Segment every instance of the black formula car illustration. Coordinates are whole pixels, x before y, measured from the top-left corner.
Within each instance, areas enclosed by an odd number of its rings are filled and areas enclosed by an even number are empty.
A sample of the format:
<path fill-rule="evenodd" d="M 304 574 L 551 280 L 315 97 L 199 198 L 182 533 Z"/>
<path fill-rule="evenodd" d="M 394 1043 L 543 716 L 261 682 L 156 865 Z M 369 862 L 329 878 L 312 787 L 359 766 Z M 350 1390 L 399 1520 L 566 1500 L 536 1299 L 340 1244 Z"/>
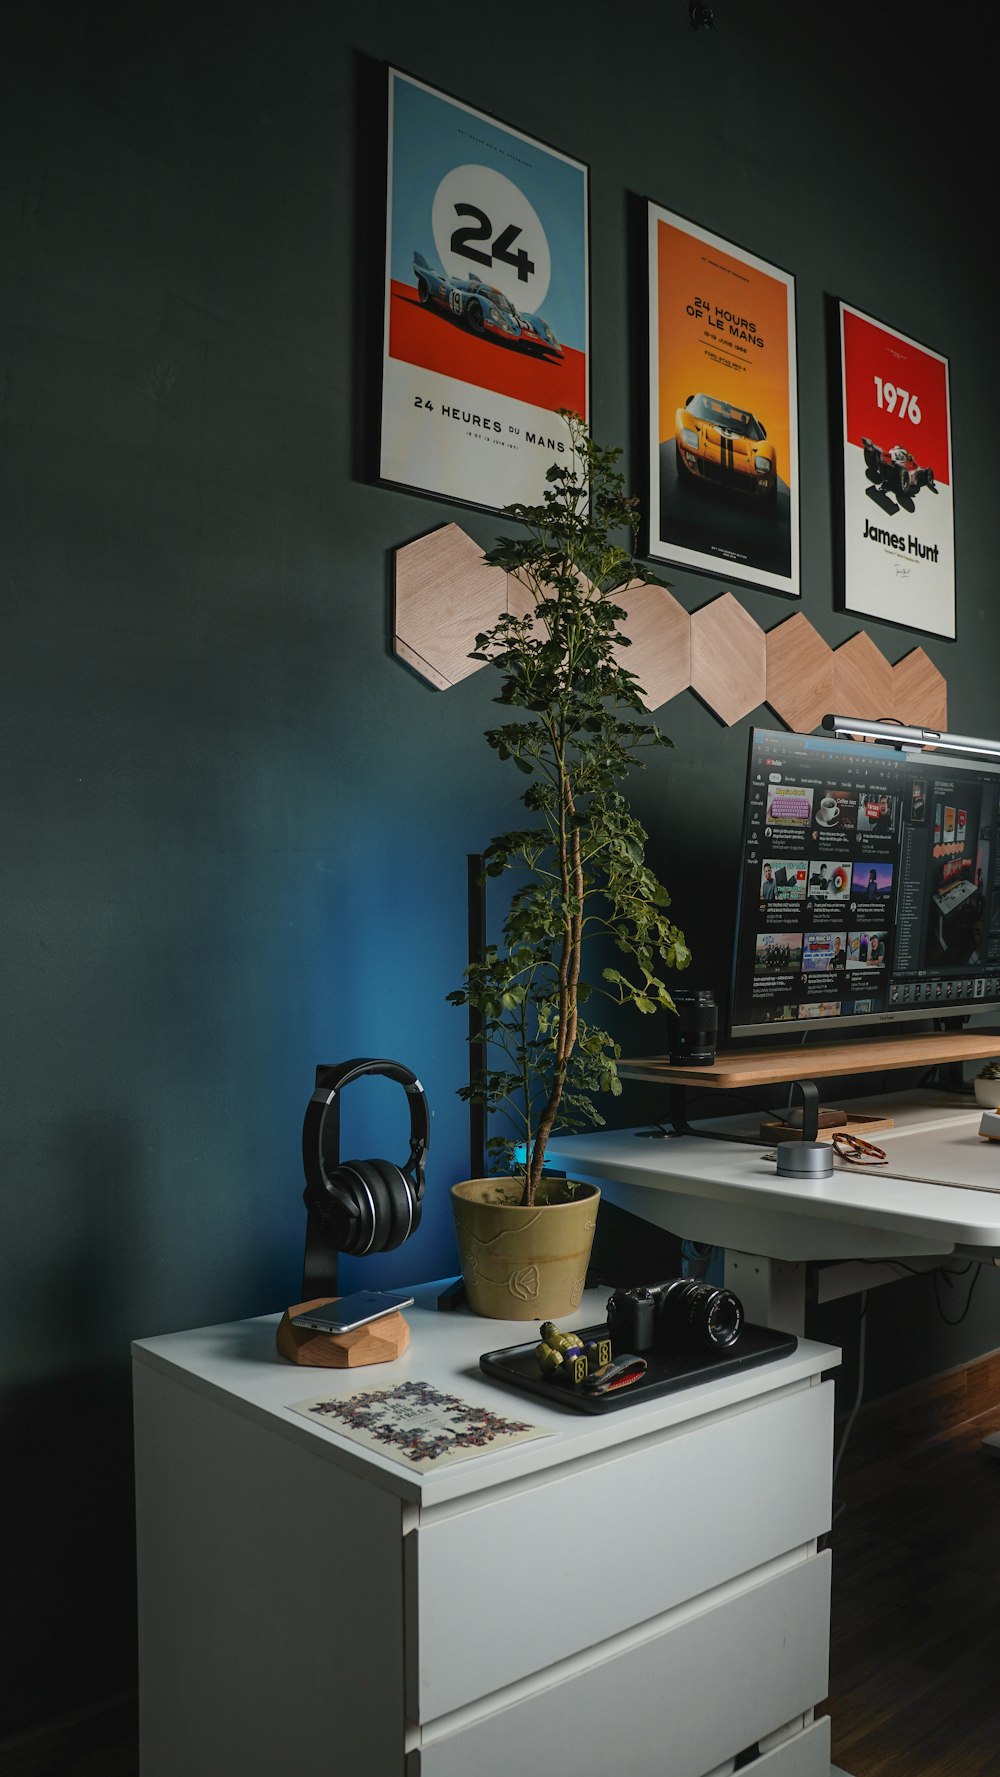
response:
<path fill-rule="evenodd" d="M 864 457 L 868 478 L 885 491 L 898 497 L 915 495 L 923 486 L 933 492 L 937 492 L 933 471 L 928 467 L 920 467 L 905 446 L 899 445 L 883 450 L 868 438 L 862 438 Z"/>
<path fill-rule="evenodd" d="M 474 273 L 466 280 L 456 279 L 443 272 L 434 270 L 421 253 L 415 252 L 413 266 L 419 300 L 422 306 L 444 308 L 477 336 L 491 338 L 533 353 L 551 358 L 563 358 L 563 349 L 552 329 L 541 315 L 521 313 L 501 290 L 485 283 Z"/>

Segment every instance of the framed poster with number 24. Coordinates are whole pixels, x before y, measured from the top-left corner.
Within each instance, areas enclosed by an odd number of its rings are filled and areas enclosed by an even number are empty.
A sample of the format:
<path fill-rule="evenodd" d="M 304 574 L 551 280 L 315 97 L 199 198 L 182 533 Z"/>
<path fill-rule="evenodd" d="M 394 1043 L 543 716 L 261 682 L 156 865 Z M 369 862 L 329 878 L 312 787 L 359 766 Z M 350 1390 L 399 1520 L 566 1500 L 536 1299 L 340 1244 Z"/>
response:
<path fill-rule="evenodd" d="M 382 480 L 488 510 L 541 499 L 549 466 L 569 450 L 561 408 L 589 417 L 589 301 L 588 178 L 586 166 L 394 69 L 389 69 L 385 300 L 379 472 Z"/>

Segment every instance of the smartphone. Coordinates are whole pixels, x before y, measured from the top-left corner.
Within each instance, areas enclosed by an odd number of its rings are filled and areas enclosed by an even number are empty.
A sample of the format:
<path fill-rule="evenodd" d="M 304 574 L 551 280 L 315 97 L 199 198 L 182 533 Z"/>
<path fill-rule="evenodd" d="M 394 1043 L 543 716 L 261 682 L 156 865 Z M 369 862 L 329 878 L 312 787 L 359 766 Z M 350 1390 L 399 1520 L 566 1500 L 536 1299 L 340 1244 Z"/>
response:
<path fill-rule="evenodd" d="M 362 1291 L 337 1299 L 322 1307 L 304 1311 L 292 1317 L 290 1322 L 293 1326 L 337 1333 L 345 1332 L 389 1314 L 413 1303 L 414 1297 L 401 1292 L 381 1291 Z"/>

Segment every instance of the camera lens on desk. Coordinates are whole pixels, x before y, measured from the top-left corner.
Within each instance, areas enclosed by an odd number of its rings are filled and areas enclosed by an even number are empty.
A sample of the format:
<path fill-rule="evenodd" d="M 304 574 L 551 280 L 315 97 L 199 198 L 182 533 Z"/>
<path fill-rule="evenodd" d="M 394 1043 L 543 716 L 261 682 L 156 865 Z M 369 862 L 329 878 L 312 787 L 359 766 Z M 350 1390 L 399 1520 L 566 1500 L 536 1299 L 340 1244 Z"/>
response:
<path fill-rule="evenodd" d="M 695 1279 L 680 1279 L 659 1288 L 657 1344 L 664 1348 L 675 1344 L 682 1347 L 710 1350 L 728 1347 L 734 1343 L 742 1330 L 744 1315 L 742 1304 L 732 1292 Z"/>
<path fill-rule="evenodd" d="M 672 1016 L 669 1058 L 675 1065 L 708 1065 L 715 1061 L 718 1026 L 718 1012 L 714 996 L 710 989 L 680 988 L 672 990 L 677 1015 Z"/>
<path fill-rule="evenodd" d="M 607 1302 L 607 1325 L 616 1349 L 641 1353 L 655 1348 L 666 1352 L 688 1350 L 713 1351 L 730 1347 L 740 1335 L 745 1317 L 740 1300 L 731 1292 L 696 1279 L 679 1278 L 660 1283 L 616 1290 Z"/>

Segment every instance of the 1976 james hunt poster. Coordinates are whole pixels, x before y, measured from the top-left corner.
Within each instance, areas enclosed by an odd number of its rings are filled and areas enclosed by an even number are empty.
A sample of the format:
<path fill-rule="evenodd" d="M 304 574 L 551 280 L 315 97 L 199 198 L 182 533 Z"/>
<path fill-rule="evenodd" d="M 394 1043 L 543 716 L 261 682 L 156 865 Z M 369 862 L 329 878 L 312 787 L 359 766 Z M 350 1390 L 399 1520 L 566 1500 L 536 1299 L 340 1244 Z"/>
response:
<path fill-rule="evenodd" d="M 649 554 L 736 581 L 799 597 L 799 506 L 794 279 L 791 275 L 652 203 L 648 207 L 649 318 Z"/>
<path fill-rule="evenodd" d="M 568 449 L 560 408 L 588 417 L 588 186 L 585 166 L 396 70 L 390 68 L 385 300 L 380 466 L 381 479 L 488 509 L 541 500 L 548 468 Z"/>
<path fill-rule="evenodd" d="M 848 610 L 953 639 L 956 635 L 953 491 L 948 360 L 841 302 L 840 306 L 844 458 L 844 607 Z"/>

